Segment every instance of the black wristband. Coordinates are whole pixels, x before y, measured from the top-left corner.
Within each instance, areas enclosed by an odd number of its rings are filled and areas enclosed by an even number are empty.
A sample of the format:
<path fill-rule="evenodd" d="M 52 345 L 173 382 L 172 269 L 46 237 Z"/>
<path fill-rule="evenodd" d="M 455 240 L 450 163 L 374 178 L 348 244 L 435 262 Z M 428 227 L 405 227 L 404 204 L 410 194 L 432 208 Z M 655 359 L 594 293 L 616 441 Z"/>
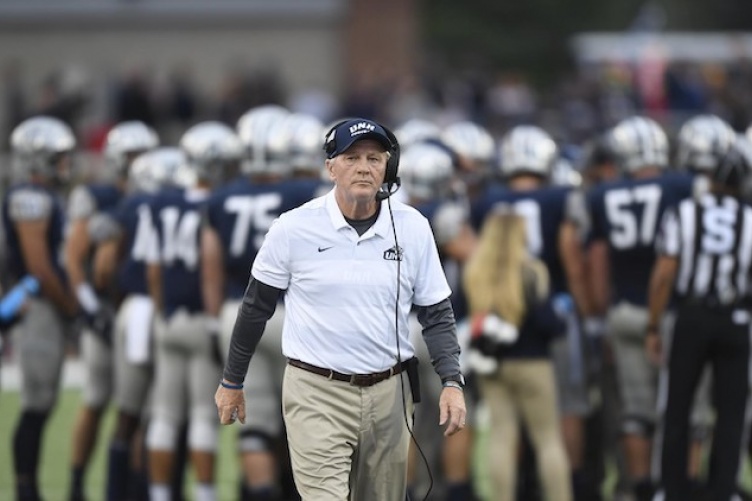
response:
<path fill-rule="evenodd" d="M 228 383 L 223 380 L 220 381 L 220 386 L 227 389 L 235 390 L 239 390 L 243 389 L 243 383 L 237 384 Z"/>

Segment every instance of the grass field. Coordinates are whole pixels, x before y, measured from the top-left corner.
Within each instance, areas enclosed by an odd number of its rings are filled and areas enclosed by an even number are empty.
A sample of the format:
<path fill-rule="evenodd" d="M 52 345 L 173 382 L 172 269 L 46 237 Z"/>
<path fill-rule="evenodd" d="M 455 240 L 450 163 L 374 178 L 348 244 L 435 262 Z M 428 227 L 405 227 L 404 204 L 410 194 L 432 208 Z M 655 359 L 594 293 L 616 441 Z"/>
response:
<path fill-rule="evenodd" d="M 71 432 L 80 401 L 80 392 L 76 390 L 63 390 L 60 400 L 48 424 L 44 440 L 43 456 L 40 468 L 40 481 L 43 497 L 46 501 L 66 501 L 68 492 L 71 437 Z M 0 500 L 14 500 L 12 469 L 11 441 L 19 411 L 19 394 L 15 391 L 0 392 L 0 462 Z M 114 414 L 111 410 L 105 417 L 101 431 L 101 436 L 86 478 L 86 488 L 87 500 L 96 501 L 104 499 L 106 471 L 107 444 L 111 435 L 114 421 Z M 221 433 L 221 444 L 217 470 L 219 499 L 228 501 L 236 499 L 238 472 L 234 452 L 234 429 L 223 427 Z M 191 481 L 189 474 L 187 482 Z"/>
<path fill-rule="evenodd" d="M 80 390 L 68 389 L 61 392 L 60 399 L 46 429 L 40 468 L 40 484 L 44 501 L 66 501 L 70 478 L 70 454 L 73 426 L 80 402 Z M 0 465 L 0 501 L 15 499 L 14 494 L 11 442 L 20 406 L 19 393 L 15 391 L 0 391 Z M 217 484 L 219 501 L 232 501 L 236 499 L 239 474 L 235 454 L 235 428 L 222 426 L 220 440 L 220 453 L 217 466 Z M 104 417 L 99 441 L 86 477 L 86 494 L 89 501 L 98 501 L 104 499 L 106 476 L 107 449 L 114 422 L 114 413 L 111 409 Z M 186 499 L 191 499 L 191 476 L 188 472 L 186 483 Z"/>
<path fill-rule="evenodd" d="M 68 492 L 71 437 L 71 432 L 80 401 L 80 390 L 69 389 L 61 392 L 60 400 L 48 424 L 44 440 L 43 455 L 39 474 L 43 497 L 47 501 L 66 501 Z M 18 415 L 20 402 L 18 391 L 0 391 L 0 500 L 14 500 L 12 469 L 11 440 Z M 231 501 L 236 499 L 239 473 L 235 456 L 235 428 L 222 426 L 220 438 L 221 442 L 217 468 L 217 480 L 218 496 L 221 501 Z M 104 499 L 106 472 L 107 444 L 111 435 L 115 414 L 110 410 L 105 416 L 101 432 L 101 436 L 86 478 L 86 498 L 93 501 Z M 480 432 L 476 449 L 476 466 L 483 463 L 481 458 L 488 444 Z M 745 465 L 743 486 L 749 490 L 752 485 L 752 474 L 748 460 Z M 604 487 L 607 501 L 615 480 L 612 469 Z M 188 472 L 186 483 L 186 499 L 191 499 L 191 476 Z M 479 481 L 476 487 L 483 492 L 489 492 L 485 481 Z M 482 479 L 486 475 L 478 474 Z"/>

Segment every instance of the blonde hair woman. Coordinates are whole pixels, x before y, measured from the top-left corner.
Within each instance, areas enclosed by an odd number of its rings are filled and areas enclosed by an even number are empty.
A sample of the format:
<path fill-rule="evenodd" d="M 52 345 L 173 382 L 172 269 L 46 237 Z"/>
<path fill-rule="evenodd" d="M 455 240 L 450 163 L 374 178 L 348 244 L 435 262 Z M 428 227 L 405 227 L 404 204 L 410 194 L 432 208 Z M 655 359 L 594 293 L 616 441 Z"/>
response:
<path fill-rule="evenodd" d="M 491 414 L 490 442 L 488 463 L 493 484 L 493 500 L 514 500 L 520 425 L 520 421 L 525 425 L 536 453 L 538 469 L 546 501 L 568 501 L 573 498 L 568 461 L 560 432 L 553 367 L 549 357 L 548 345 L 552 337 L 562 330 L 549 301 L 548 273 L 543 263 L 528 254 L 524 219 L 507 211 L 489 214 L 484 224 L 477 249 L 467 264 L 464 273 L 464 285 L 473 324 L 471 351 L 475 351 L 482 397 Z"/>

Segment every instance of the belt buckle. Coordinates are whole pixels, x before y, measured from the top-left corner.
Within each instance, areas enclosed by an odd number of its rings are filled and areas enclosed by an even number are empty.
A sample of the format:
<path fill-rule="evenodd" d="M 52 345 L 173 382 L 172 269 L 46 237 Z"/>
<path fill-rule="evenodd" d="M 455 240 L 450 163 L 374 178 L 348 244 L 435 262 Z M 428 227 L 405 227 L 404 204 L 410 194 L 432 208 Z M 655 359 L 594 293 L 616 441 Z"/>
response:
<path fill-rule="evenodd" d="M 350 378 L 350 385 L 361 387 L 365 387 L 372 386 L 374 383 L 373 376 L 368 374 L 353 374 Z"/>

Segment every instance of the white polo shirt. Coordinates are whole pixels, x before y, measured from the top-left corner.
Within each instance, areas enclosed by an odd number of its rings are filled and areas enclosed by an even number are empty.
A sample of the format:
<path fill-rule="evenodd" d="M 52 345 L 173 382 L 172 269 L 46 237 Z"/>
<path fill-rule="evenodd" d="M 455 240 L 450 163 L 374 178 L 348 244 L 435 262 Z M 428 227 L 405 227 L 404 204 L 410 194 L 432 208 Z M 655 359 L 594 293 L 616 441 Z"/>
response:
<path fill-rule="evenodd" d="M 394 365 L 397 359 L 397 341 L 395 331 L 395 309 L 397 293 L 397 256 L 387 201 L 383 202 L 376 223 L 361 236 L 345 221 L 332 191 L 280 216 L 271 227 L 254 261 L 251 275 L 260 282 L 287 291 L 285 298 L 286 315 L 283 329 L 282 348 L 284 356 L 344 373 L 371 373 L 383 371 Z M 451 292 L 440 263 L 437 250 L 428 221 L 415 209 L 392 199 L 392 208 L 402 259 L 400 263 L 399 344 L 401 361 L 413 357 L 414 349 L 409 338 L 408 316 L 412 305 L 429 306 L 448 298 Z"/>

